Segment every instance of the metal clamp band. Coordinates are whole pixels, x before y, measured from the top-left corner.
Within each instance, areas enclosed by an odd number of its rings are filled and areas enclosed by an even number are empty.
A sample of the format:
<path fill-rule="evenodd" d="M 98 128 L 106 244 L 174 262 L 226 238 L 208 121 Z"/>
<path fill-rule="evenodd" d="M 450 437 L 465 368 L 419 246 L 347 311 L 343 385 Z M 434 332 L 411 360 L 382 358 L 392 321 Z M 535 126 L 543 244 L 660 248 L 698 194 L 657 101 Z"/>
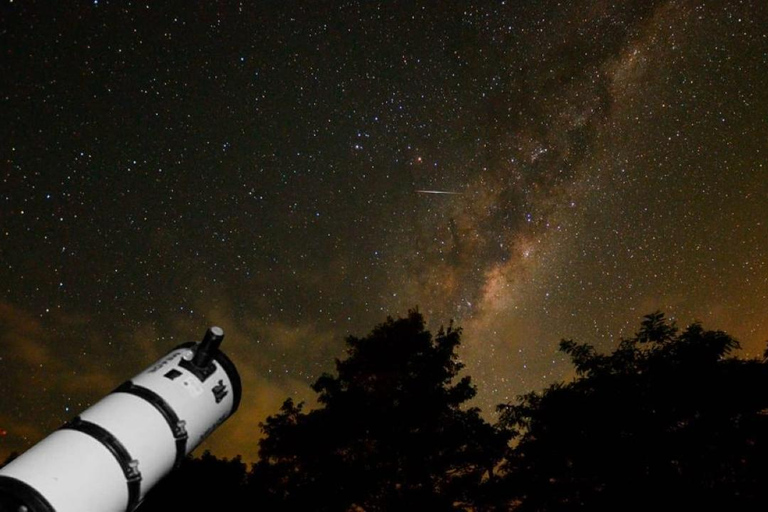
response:
<path fill-rule="evenodd" d="M 82 419 L 78 416 L 71 421 L 62 426 L 61 429 L 66 429 L 78 431 L 87 435 L 98 441 L 110 451 L 122 469 L 126 479 L 128 490 L 128 496 L 127 511 L 132 511 L 138 505 L 140 496 L 141 474 L 138 468 L 138 461 L 133 459 L 125 447 L 117 438 L 104 428 L 94 423 Z"/>
<path fill-rule="evenodd" d="M 12 511 L 27 510 L 30 512 L 56 512 L 53 507 L 42 494 L 25 482 L 6 475 L 0 475 L 0 511 Z"/>
<path fill-rule="evenodd" d="M 132 381 L 127 381 L 113 391 L 130 394 L 141 398 L 149 403 L 156 408 L 165 419 L 172 433 L 176 443 L 176 454 L 174 464 L 174 469 L 179 467 L 186 455 L 186 450 L 188 435 L 185 426 L 185 421 L 181 420 L 165 399 L 155 392 L 145 387 L 134 384 Z"/>

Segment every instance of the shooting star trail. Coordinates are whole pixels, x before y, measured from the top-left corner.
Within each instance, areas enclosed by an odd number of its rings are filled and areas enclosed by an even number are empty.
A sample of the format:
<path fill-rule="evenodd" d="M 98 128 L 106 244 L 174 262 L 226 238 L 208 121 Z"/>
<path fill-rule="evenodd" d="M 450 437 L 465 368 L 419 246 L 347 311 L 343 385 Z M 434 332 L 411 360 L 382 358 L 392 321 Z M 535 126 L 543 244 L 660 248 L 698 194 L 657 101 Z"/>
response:
<path fill-rule="evenodd" d="M 416 190 L 417 193 L 426 194 L 435 194 L 456 195 L 460 195 L 463 193 L 459 192 L 450 191 L 430 190 Z"/>

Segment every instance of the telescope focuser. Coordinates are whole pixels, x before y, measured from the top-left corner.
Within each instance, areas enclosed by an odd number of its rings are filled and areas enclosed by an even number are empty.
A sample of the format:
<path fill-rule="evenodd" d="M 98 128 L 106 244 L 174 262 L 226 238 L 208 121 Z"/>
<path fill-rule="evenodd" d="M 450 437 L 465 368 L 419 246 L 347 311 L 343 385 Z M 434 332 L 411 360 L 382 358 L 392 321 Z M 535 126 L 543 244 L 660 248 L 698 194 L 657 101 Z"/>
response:
<path fill-rule="evenodd" d="M 179 467 L 185 457 L 238 408 L 242 393 L 240 377 L 233 363 L 219 348 L 225 333 L 218 327 L 210 327 L 200 343 L 191 342 L 180 345 L 145 370 L 123 384 L 8 464 L 0 469 L 0 512 L 133 512 L 145 497 L 146 493 L 168 473 Z"/>
<path fill-rule="evenodd" d="M 196 376 L 203 382 L 216 370 L 213 360 L 218 352 L 224 337 L 224 332 L 220 327 L 214 326 L 208 329 L 202 341 L 193 348 L 194 354 L 190 357 L 183 357 L 178 365 L 188 370 Z"/>

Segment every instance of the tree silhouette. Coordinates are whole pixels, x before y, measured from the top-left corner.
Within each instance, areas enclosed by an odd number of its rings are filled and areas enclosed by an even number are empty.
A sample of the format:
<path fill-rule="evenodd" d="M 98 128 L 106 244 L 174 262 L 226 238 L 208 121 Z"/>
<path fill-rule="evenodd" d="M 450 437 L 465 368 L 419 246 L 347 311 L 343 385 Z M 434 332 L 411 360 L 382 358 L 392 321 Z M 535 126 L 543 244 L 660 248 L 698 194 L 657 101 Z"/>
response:
<path fill-rule="evenodd" d="M 136 512 L 164 512 L 173 511 L 196 512 L 207 512 L 223 510 L 242 510 L 247 473 L 246 464 L 242 462 L 239 455 L 231 459 L 216 457 L 206 450 L 199 458 L 187 457 L 179 468 L 170 473 L 147 494 L 146 498 L 138 508 Z"/>
<path fill-rule="evenodd" d="M 254 501 L 266 509 L 336 511 L 428 510 L 432 511 L 464 509 L 472 504 L 483 481 L 491 476 L 508 440 L 507 433 L 495 429 L 481 418 L 477 408 L 463 410 L 460 406 L 475 395 L 475 389 L 467 376 L 455 381 L 462 366 L 455 352 L 460 343 L 460 329 L 441 330 L 434 338 L 425 328 L 424 319 L 417 311 L 410 311 L 406 318 L 388 319 L 364 338 L 348 337 L 347 359 L 336 361 L 336 375 L 323 374 L 313 386 L 322 407 L 307 413 L 290 399 L 286 400 L 278 414 L 269 418 L 261 425 L 265 436 L 260 443 L 260 462 L 254 466 L 250 483 Z"/>
<path fill-rule="evenodd" d="M 572 383 L 553 385 L 541 393 L 530 393 L 519 398 L 518 403 L 499 406 L 502 425 L 519 434 L 517 445 L 508 452 L 504 465 L 506 475 L 500 487 L 511 506 L 518 511 L 669 509 L 719 506 L 734 511 L 768 506 L 768 374 L 764 362 L 729 357 L 740 344 L 722 331 L 706 331 L 697 323 L 681 332 L 658 311 L 646 316 L 634 338 L 623 340 L 611 355 L 599 355 L 592 346 L 563 339 L 560 349 L 571 357 L 578 376 Z"/>

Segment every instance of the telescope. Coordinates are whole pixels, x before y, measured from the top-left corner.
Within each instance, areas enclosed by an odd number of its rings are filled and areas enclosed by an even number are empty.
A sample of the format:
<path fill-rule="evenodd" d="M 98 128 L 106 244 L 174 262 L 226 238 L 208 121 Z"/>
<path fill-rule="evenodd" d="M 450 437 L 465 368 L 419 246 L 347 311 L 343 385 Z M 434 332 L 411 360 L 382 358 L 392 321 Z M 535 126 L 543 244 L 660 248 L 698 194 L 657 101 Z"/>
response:
<path fill-rule="evenodd" d="M 234 364 L 220 349 L 224 334 L 220 327 L 210 327 L 200 343 L 190 342 L 179 346 L 38 443 L 0 470 L 0 512 L 131 512 L 140 504 L 147 492 L 165 475 L 180 465 L 186 456 L 238 409 L 241 398 L 241 381 Z"/>

